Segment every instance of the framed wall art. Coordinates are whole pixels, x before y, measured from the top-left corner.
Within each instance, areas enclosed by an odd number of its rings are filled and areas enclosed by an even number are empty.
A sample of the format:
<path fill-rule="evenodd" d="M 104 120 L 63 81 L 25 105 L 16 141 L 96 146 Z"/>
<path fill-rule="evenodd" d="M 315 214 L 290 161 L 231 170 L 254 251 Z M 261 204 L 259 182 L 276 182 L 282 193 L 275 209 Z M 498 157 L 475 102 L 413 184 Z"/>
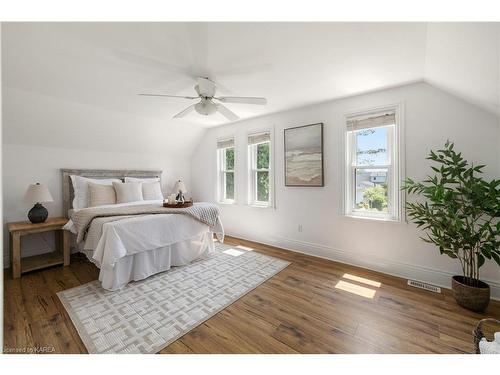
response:
<path fill-rule="evenodd" d="M 323 122 L 314 124 L 290 128 L 284 130 L 285 174 L 285 186 L 314 187 L 320 187 L 324 186 L 323 160 Z"/>

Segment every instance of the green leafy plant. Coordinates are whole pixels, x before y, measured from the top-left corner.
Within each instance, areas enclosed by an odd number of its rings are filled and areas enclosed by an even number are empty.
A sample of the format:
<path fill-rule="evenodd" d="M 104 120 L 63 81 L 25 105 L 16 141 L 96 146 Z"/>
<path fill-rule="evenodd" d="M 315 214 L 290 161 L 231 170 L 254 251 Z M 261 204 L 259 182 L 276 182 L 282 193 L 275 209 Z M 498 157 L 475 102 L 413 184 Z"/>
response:
<path fill-rule="evenodd" d="M 409 218 L 426 232 L 427 237 L 420 237 L 426 242 L 435 244 L 439 249 L 440 253 L 458 259 L 461 265 L 466 284 L 473 286 L 477 286 L 479 278 L 479 268 L 485 263 L 485 259 L 493 259 L 500 267 L 500 180 L 485 181 L 481 176 L 483 172 L 484 165 L 472 166 L 458 153 L 454 149 L 454 144 L 448 140 L 442 150 L 431 151 L 427 159 L 437 163 L 430 168 L 437 174 L 421 182 L 416 182 L 409 178 L 405 180 L 403 188 L 410 194 L 418 194 L 424 198 L 424 202 L 407 202 L 406 207 Z"/>
<path fill-rule="evenodd" d="M 269 197 L 269 172 L 262 171 L 257 173 L 257 199 L 260 201 L 268 201 Z M 257 146 L 257 169 L 267 169 L 269 166 L 269 143 L 262 143 Z"/>
<path fill-rule="evenodd" d="M 363 201 L 358 204 L 358 208 L 362 208 L 368 210 L 383 211 L 387 211 L 388 202 L 387 195 L 387 186 L 384 184 L 379 184 L 372 187 L 365 189 L 363 195 Z"/>

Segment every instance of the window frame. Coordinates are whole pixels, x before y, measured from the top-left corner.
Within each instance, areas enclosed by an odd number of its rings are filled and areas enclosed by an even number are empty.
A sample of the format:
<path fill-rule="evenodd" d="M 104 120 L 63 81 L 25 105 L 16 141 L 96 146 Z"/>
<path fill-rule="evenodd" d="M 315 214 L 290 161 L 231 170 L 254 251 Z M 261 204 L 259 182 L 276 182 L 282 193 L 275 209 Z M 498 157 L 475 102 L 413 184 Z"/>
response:
<path fill-rule="evenodd" d="M 260 129 L 247 133 L 247 204 L 252 207 L 263 208 L 274 208 L 274 158 L 273 129 Z M 269 181 L 269 197 L 268 201 L 260 201 L 257 199 L 258 195 L 257 186 L 257 176 L 258 172 L 264 172 L 268 171 Z M 269 143 L 269 164 L 267 169 L 257 169 L 257 159 L 258 144 Z M 248 138 L 263 133 L 269 133 L 269 140 L 252 144 L 248 144 Z"/>
<path fill-rule="evenodd" d="M 401 191 L 401 184 L 404 177 L 404 147 L 403 142 L 404 138 L 403 115 L 403 108 L 402 103 L 396 104 L 348 113 L 344 115 L 343 138 L 343 171 L 344 169 L 342 184 L 343 195 L 342 214 L 348 217 L 394 222 L 401 222 L 404 215 L 404 208 L 402 202 L 404 202 L 404 192 Z M 385 127 L 389 130 L 387 135 L 388 139 L 387 145 L 388 151 L 388 164 L 371 165 L 361 166 L 356 164 L 356 158 L 357 142 L 356 131 L 349 130 L 347 123 L 350 120 L 383 113 L 386 112 L 395 112 L 395 125 L 386 125 L 374 127 L 375 128 L 381 128 Z M 356 170 L 370 170 L 373 169 L 382 169 L 387 170 L 388 213 L 356 209 L 355 205 L 356 199 Z"/>
<path fill-rule="evenodd" d="M 221 148 L 217 148 L 217 171 L 218 169 L 217 186 L 218 195 L 217 199 L 219 203 L 228 204 L 234 204 L 236 201 L 236 148 L 234 144 L 233 146 L 229 147 Z M 226 182 L 228 173 L 233 173 L 234 188 L 233 195 L 234 193 L 233 199 L 226 199 Z M 233 169 L 227 169 L 226 162 L 226 153 L 228 149 L 234 149 L 234 162 Z"/>
<path fill-rule="evenodd" d="M 249 195 L 249 200 L 248 202 L 250 206 L 265 207 L 271 207 L 272 205 L 273 188 L 272 171 L 272 151 L 271 140 L 261 142 L 252 144 L 248 144 L 249 177 L 248 191 Z M 268 172 L 269 185 L 268 200 L 266 201 L 258 201 L 258 179 L 257 177 L 259 172 Z M 267 169 L 257 168 L 258 154 L 258 146 L 265 143 L 269 143 L 269 163 Z"/>

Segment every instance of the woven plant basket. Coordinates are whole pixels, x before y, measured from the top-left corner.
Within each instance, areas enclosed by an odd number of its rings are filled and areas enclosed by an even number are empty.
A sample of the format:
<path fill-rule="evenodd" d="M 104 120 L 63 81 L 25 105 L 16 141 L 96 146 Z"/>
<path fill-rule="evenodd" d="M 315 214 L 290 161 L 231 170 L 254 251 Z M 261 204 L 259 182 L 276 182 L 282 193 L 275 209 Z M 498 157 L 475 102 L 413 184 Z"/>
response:
<path fill-rule="evenodd" d="M 483 331 L 483 324 L 486 323 L 495 323 L 499 325 L 500 327 L 500 320 L 495 319 L 491 318 L 488 318 L 480 320 L 473 331 L 473 335 L 476 352 L 476 354 L 480 354 L 479 343 L 484 336 L 485 338 L 485 335 Z"/>

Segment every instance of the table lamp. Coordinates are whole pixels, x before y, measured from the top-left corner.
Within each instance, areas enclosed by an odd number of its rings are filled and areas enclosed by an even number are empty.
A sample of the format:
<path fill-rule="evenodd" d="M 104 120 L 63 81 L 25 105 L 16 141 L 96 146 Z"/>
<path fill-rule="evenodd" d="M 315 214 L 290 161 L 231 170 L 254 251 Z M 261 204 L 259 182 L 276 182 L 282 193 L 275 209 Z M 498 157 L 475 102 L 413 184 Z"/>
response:
<path fill-rule="evenodd" d="M 33 208 L 29 211 L 28 216 L 29 220 L 33 223 L 44 223 L 48 216 L 48 210 L 39 202 L 52 202 L 53 200 L 49 190 L 45 185 L 42 185 L 39 183 L 29 185 L 24 198 L 25 201 L 31 204 L 34 204 Z"/>
<path fill-rule="evenodd" d="M 177 192 L 176 200 L 179 202 L 184 203 L 185 200 L 184 195 L 186 192 L 187 194 L 187 190 L 184 184 L 181 180 L 178 180 L 176 183 L 174 188 L 174 192 Z"/>

